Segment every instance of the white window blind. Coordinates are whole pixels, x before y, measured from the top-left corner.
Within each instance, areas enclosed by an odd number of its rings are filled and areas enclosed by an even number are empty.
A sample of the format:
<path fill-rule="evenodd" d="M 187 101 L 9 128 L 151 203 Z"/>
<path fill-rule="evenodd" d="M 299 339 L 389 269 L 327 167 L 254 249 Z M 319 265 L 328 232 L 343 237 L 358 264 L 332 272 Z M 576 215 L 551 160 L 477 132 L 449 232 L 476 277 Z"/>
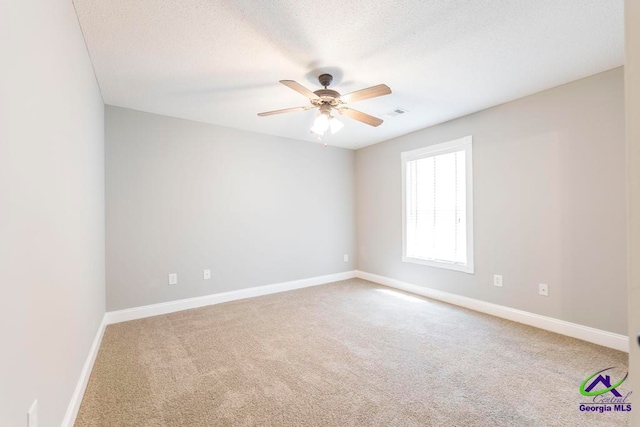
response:
<path fill-rule="evenodd" d="M 459 140 L 428 147 L 403 154 L 404 212 L 404 260 L 472 272 L 472 243 L 469 217 L 471 200 L 470 188 L 471 184 L 471 137 Z"/>

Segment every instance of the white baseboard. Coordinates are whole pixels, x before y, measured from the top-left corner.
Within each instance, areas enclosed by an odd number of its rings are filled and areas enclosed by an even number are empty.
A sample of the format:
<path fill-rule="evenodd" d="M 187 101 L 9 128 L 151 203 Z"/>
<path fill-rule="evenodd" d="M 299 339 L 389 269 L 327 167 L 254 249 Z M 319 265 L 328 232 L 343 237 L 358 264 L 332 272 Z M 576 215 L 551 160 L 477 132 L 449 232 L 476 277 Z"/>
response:
<path fill-rule="evenodd" d="M 88 355 L 83 366 L 80 376 L 61 425 L 61 427 L 73 427 L 88 383 L 93 366 L 97 356 L 107 323 L 105 314 L 97 331 Z"/>
<path fill-rule="evenodd" d="M 121 310 L 106 313 L 96 334 L 62 423 L 62 427 L 72 427 L 75 422 L 104 333 L 106 325 L 133 320 L 237 300 L 271 294 L 345 280 L 356 277 L 376 283 L 502 318 L 547 330 L 625 352 L 629 352 L 629 338 L 625 336 L 532 313 L 416 285 L 390 278 L 360 271 L 346 272 L 239 290 Z"/>
<path fill-rule="evenodd" d="M 466 297 L 417 285 L 390 278 L 356 270 L 357 277 L 376 283 L 466 308 L 553 332 L 629 353 L 629 337 L 561 320 Z"/>
<path fill-rule="evenodd" d="M 349 271 L 347 272 L 339 273 L 280 283 L 255 287 L 191 298 L 131 308 L 122 310 L 107 312 L 106 316 L 107 324 L 111 324 L 154 316 L 237 300 L 271 294 L 308 287 L 349 279 L 356 277 L 356 271 Z"/>

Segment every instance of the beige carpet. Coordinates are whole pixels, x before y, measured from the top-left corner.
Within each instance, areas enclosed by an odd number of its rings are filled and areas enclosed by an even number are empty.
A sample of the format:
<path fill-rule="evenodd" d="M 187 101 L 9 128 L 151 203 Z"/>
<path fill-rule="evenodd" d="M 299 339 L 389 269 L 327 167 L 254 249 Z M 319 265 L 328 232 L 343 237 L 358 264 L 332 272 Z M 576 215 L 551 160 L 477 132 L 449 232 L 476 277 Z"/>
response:
<path fill-rule="evenodd" d="M 75 426 L 537 426 L 627 426 L 627 415 L 620 413 L 580 413 L 579 384 L 590 374 L 611 366 L 627 368 L 627 354 L 401 292 L 356 279 L 337 283 L 239 301 L 112 325 L 107 328 Z"/>

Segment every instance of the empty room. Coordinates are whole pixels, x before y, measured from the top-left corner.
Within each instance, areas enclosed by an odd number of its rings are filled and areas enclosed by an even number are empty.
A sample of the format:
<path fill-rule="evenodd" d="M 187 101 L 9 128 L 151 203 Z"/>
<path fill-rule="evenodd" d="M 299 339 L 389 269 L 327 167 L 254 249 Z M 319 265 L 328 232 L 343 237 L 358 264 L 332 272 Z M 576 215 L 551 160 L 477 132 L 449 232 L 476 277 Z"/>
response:
<path fill-rule="evenodd" d="M 0 427 L 223 426 L 565 426 L 640 427 L 640 252 L 640 2 L 632 0 L 304 1 L 3 0 L 0 4 L 0 256 Z"/>

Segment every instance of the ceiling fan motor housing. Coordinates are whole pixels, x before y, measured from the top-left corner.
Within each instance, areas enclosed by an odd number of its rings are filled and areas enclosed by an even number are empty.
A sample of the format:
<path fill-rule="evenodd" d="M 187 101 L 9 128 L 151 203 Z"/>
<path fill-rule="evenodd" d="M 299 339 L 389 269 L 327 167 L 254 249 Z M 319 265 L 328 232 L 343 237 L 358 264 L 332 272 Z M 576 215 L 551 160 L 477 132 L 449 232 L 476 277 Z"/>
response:
<path fill-rule="evenodd" d="M 326 105 L 337 106 L 340 102 L 340 94 L 336 91 L 328 89 L 321 89 L 313 92 L 320 98 L 318 99 L 311 100 L 311 103 L 316 106 Z"/>
<path fill-rule="evenodd" d="M 332 75 L 328 74 L 323 74 L 318 77 L 320 84 L 325 88 L 313 92 L 320 98 L 318 99 L 311 100 L 311 103 L 315 106 L 319 107 L 323 105 L 329 105 L 334 107 L 340 104 L 340 93 L 336 91 L 327 88 L 331 83 L 333 79 Z"/>

